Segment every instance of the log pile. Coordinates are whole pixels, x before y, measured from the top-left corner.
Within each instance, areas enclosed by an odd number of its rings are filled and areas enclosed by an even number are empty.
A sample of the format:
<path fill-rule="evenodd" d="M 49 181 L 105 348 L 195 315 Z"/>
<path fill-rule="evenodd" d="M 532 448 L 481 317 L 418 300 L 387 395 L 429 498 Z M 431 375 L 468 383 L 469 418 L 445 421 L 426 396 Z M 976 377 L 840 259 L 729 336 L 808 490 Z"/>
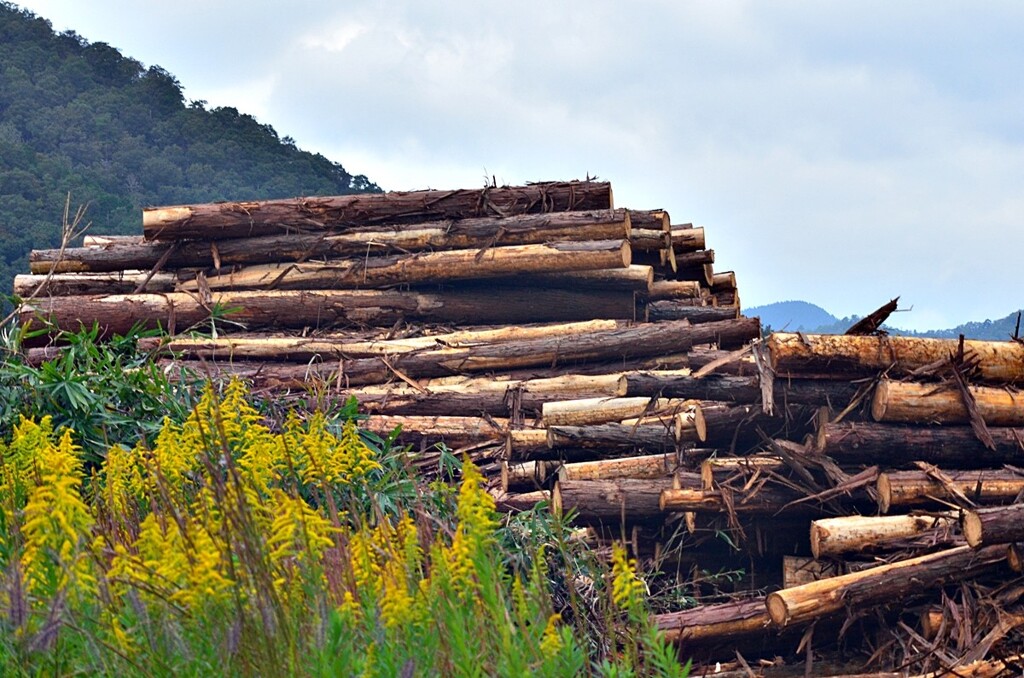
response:
<path fill-rule="evenodd" d="M 461 191 L 435 191 L 147 209 L 140 236 L 91 238 L 82 247 L 32 252 L 30 275 L 17 277 L 22 323 L 51 328 L 53 344 L 28 349 L 28 359 L 43 362 L 61 350 L 58 332 L 96 324 L 108 335 L 138 326 L 166 329 L 168 337 L 141 340 L 171 375 L 243 378 L 279 400 L 315 394 L 320 402 L 357 398 L 367 429 L 411 446 L 410 460 L 428 474 L 444 466 L 440 444 L 472 459 L 489 477 L 499 510 L 516 513 L 541 505 L 574 519 L 599 554 L 622 540 L 650 575 L 651 587 L 682 603 L 656 612 L 655 621 L 686 657 L 711 662 L 740 660 L 739 675 L 772 674 L 777 656 L 811 665 L 824 647 L 861 655 L 860 667 L 932 675 L 955 666 L 981 672 L 1020 661 L 1024 585 L 1007 583 L 1024 567 L 1024 523 L 1018 517 L 1024 479 L 1024 346 L 1019 342 L 946 341 L 884 336 L 775 334 L 761 341 L 758 320 L 741 316 L 735 275 L 717 272 L 701 228 L 673 224 L 665 211 L 615 209 L 609 184 L 587 181 Z"/>

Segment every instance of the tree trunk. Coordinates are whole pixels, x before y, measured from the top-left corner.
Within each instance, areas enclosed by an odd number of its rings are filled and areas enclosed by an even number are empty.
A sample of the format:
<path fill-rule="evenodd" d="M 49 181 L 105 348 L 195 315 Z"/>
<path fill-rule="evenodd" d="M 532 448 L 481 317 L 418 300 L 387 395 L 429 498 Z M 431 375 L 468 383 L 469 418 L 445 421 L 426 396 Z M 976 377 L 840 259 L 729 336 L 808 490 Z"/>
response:
<path fill-rule="evenodd" d="M 626 374 L 620 379 L 618 393 L 620 397 L 656 397 L 750 403 L 758 402 L 762 394 L 757 376 L 744 377 L 713 374 L 701 379 L 694 378 L 688 371 L 661 371 L 659 372 L 638 372 Z"/>
<path fill-rule="evenodd" d="M 1017 504 L 1006 506 L 977 509 L 968 511 L 963 516 L 963 533 L 969 545 L 973 548 L 995 544 L 1007 544 L 1013 542 L 1024 541 L 1024 504 Z"/>
<path fill-rule="evenodd" d="M 98 323 L 104 334 L 126 334 L 137 322 L 148 330 L 161 326 L 172 334 L 209 320 L 213 309 L 221 308 L 225 322 L 243 324 L 247 328 L 325 328 L 366 325 L 389 327 L 400 321 L 412 320 L 472 324 L 507 324 L 585 320 L 600 318 L 634 319 L 636 313 L 633 295 L 629 293 L 585 292 L 552 289 L 523 290 L 517 295 L 498 293 L 452 291 L 436 293 L 367 290 L 355 291 L 257 291 L 213 293 L 208 302 L 186 293 L 40 298 L 20 308 L 21 324 L 30 324 L 37 314 L 60 329 L 72 331 Z M 733 322 L 727 326 L 719 323 L 705 324 L 688 332 L 711 343 L 717 336 L 705 336 L 708 326 L 715 325 L 723 340 L 741 341 L 756 328 L 756 322 Z"/>
<path fill-rule="evenodd" d="M 884 548 L 890 544 L 928 535 L 937 545 L 953 542 L 956 517 L 943 515 L 898 515 L 893 516 L 846 516 L 812 521 L 810 531 L 811 548 L 815 558 L 830 556 L 841 556 L 847 553 L 859 553 Z"/>
<path fill-rule="evenodd" d="M 238 238 L 214 242 L 202 241 L 173 243 L 163 242 L 146 242 L 134 235 L 128 242 L 117 240 L 97 246 L 64 249 L 34 250 L 30 253 L 30 268 L 32 273 L 63 272 L 98 272 L 136 269 L 149 270 L 165 257 L 164 268 L 219 268 L 223 266 L 374 256 L 432 250 L 456 250 L 580 240 L 621 240 L 630 236 L 628 211 L 620 209 L 593 211 L 519 215 L 510 217 L 487 217 L 362 229 L 342 234 L 293 234 Z"/>
<path fill-rule="evenodd" d="M 491 188 L 445 191 L 435 190 L 351 195 L 331 197 L 310 197 L 281 200 L 221 203 L 150 208 L 143 211 L 143 232 L 147 240 L 219 239 L 299 232 L 343 231 L 365 226 L 536 213 L 609 209 L 613 207 L 611 186 L 607 182 L 574 182 L 541 183 L 520 187 Z"/>
<path fill-rule="evenodd" d="M 586 426 L 547 426 L 549 448 L 592 448 L 608 450 L 614 449 L 623 450 L 645 450 L 664 453 L 674 451 L 677 443 L 676 433 L 672 427 L 660 424 L 630 425 L 615 423 Z"/>
<path fill-rule="evenodd" d="M 961 390 L 950 387 L 943 388 L 936 385 L 894 381 L 883 378 L 876 387 L 872 408 L 872 415 L 875 420 L 890 422 L 957 424 L 970 424 L 970 417 Z M 980 415 L 988 426 L 1024 426 L 1024 395 L 1004 388 L 968 386 Z"/>
<path fill-rule="evenodd" d="M 632 227 L 639 230 L 655 230 L 667 233 L 671 231 L 670 215 L 663 210 L 629 210 L 629 213 Z"/>
<path fill-rule="evenodd" d="M 778 626 L 814 621 L 848 609 L 858 609 L 887 602 L 896 603 L 927 588 L 939 586 L 949 581 L 960 581 L 990 569 L 1005 560 L 1005 547 L 999 547 L 974 551 L 967 546 L 963 546 L 810 583 L 768 594 L 766 603 L 772 622 Z"/>
<path fill-rule="evenodd" d="M 627 240 L 607 241 L 566 242 L 489 248 L 485 250 L 456 250 L 356 259 L 255 265 L 208 276 L 205 281 L 191 280 L 179 284 L 179 290 L 196 291 L 204 287 L 213 290 L 277 289 L 342 289 L 377 288 L 401 284 L 436 283 L 447 281 L 489 278 L 521 274 L 560 272 L 629 267 L 631 254 Z"/>
<path fill-rule="evenodd" d="M 713 605 L 703 605 L 687 610 L 654 615 L 652 619 L 667 641 L 679 644 L 696 644 L 723 643 L 734 639 L 763 634 L 771 630 L 770 621 L 765 604 L 765 597 Z"/>
<path fill-rule="evenodd" d="M 598 520 L 638 520 L 662 515 L 658 502 L 662 490 L 671 487 L 671 480 L 646 479 L 642 480 L 622 479 L 617 480 L 575 480 L 557 481 L 553 490 L 552 505 L 556 514 L 561 515 L 573 509 L 578 519 L 583 521 Z"/>
<path fill-rule="evenodd" d="M 549 402 L 544 404 L 542 410 L 542 418 L 545 426 L 559 425 L 578 426 L 616 422 L 647 416 L 673 415 L 685 405 L 683 400 L 653 399 L 646 397 L 624 398 L 613 398 L 599 397 L 593 398 Z"/>
<path fill-rule="evenodd" d="M 686 301 L 668 300 L 648 302 L 647 307 L 651 322 L 666 320 L 675 320 L 686 319 L 693 323 L 721 321 L 740 317 L 738 308 L 729 307 L 697 306 L 689 305 Z"/>
<path fill-rule="evenodd" d="M 908 375 L 917 370 L 946 361 L 958 351 L 958 340 L 932 339 L 910 337 L 888 336 L 816 335 L 775 333 L 767 339 L 771 365 L 777 375 L 819 373 L 835 378 L 847 378 L 851 376 L 871 376 L 885 370 L 892 376 Z M 1000 384 L 1024 382 L 1024 343 L 968 340 L 964 342 L 965 357 L 978 360 L 978 378 Z"/>
<path fill-rule="evenodd" d="M 703 227 L 691 228 L 673 226 L 670 233 L 671 245 L 677 256 L 681 253 L 686 253 L 693 252 L 705 249 L 705 235 Z"/>
<path fill-rule="evenodd" d="M 888 513 L 892 507 L 920 506 L 935 503 L 948 504 L 956 501 L 956 497 L 940 482 L 921 470 L 890 471 L 879 474 L 877 485 L 879 510 L 883 513 Z M 995 503 L 1012 502 L 1024 489 L 1024 476 L 1007 469 L 990 470 L 948 470 L 943 472 L 952 482 L 954 487 L 975 503 Z"/>
<path fill-rule="evenodd" d="M 656 281 L 652 283 L 648 296 L 648 299 L 652 301 L 664 300 L 697 299 L 701 297 L 703 289 L 698 281 Z"/>
<path fill-rule="evenodd" d="M 397 439 L 402 443 L 422 447 L 426 447 L 441 442 L 454 449 L 493 441 L 496 445 L 504 442 L 509 421 L 489 418 L 442 416 L 430 417 L 374 415 L 361 422 L 360 426 L 366 430 L 385 436 L 401 426 L 401 430 Z"/>
<path fill-rule="evenodd" d="M 679 468 L 679 456 L 673 453 L 669 453 L 571 463 L 563 465 L 558 471 L 558 476 L 561 481 L 572 480 L 650 479 L 670 478 Z"/>
<path fill-rule="evenodd" d="M 638 228 L 632 228 L 629 239 L 633 250 L 637 252 L 659 252 L 668 247 L 670 242 L 670 234 L 660 229 Z"/>
<path fill-rule="evenodd" d="M 897 424 L 862 422 L 824 423 L 819 429 L 816 442 L 816 450 L 843 464 L 865 464 L 882 463 L 891 466 L 908 465 L 915 461 L 922 461 L 949 468 L 989 468 L 1005 464 L 1020 464 L 1024 456 L 1024 428 L 988 428 L 997 448 L 991 451 L 976 437 L 969 426 L 932 426 L 926 427 Z"/>

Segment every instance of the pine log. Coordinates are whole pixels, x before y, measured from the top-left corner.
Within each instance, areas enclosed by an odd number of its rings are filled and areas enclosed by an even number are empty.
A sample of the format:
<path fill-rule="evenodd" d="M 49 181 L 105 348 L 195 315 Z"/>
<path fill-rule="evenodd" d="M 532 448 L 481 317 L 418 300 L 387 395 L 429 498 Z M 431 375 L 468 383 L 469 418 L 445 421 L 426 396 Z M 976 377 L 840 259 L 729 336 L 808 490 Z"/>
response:
<path fill-rule="evenodd" d="M 847 378 L 851 376 L 871 376 L 884 370 L 893 376 L 907 376 L 919 370 L 947 361 L 958 351 L 958 340 L 932 339 L 896 336 L 817 335 L 774 333 L 767 340 L 771 365 L 777 375 L 818 373 L 837 378 Z M 965 358 L 978 361 L 978 376 L 981 380 L 997 383 L 1024 383 L 1024 344 L 1009 342 L 966 340 L 964 344 Z"/>
<path fill-rule="evenodd" d="M 87 234 L 83 236 L 83 247 L 97 247 L 118 244 L 137 244 L 145 241 L 142 235 L 113 235 Z"/>
<path fill-rule="evenodd" d="M 683 281 L 687 280 L 700 282 L 703 286 L 709 288 L 712 286 L 714 277 L 714 269 L 713 264 L 709 263 L 684 267 L 680 264 L 670 275 L 666 273 L 666 278 L 672 280 Z M 642 256 L 638 260 L 634 260 L 634 263 L 643 263 Z"/>
<path fill-rule="evenodd" d="M 962 526 L 964 535 L 969 545 L 973 548 L 995 544 L 1006 544 L 1020 541 L 1024 541 L 1024 504 L 1019 503 L 1006 506 L 976 509 L 965 512 Z"/>
<path fill-rule="evenodd" d="M 161 326 L 171 334 L 208 320 L 215 306 L 226 310 L 226 320 L 252 329 L 278 327 L 306 328 L 327 328 L 350 325 L 392 326 L 399 321 L 412 320 L 474 324 L 507 324 L 585 320 L 600 318 L 633 319 L 637 314 L 632 293 L 586 292 L 552 289 L 524 290 L 518 295 L 457 291 L 430 293 L 367 290 L 351 291 L 257 291 L 213 293 L 208 302 L 188 293 L 144 294 L 44 298 L 22 306 L 18 315 L 22 324 L 31 324 L 37 316 L 60 329 L 72 331 L 98 323 L 104 334 L 125 334 L 138 323 L 148 330 Z M 689 332 L 711 344 L 718 336 L 714 331 L 708 337 L 706 328 L 714 324 L 722 340 L 741 341 L 757 327 L 756 320 L 739 319 L 727 325 L 707 323 Z"/>
<path fill-rule="evenodd" d="M 897 424 L 862 422 L 843 422 L 838 423 L 826 423 L 819 427 L 815 444 L 816 450 L 843 464 L 861 464 L 882 463 L 892 466 L 907 465 L 915 461 L 924 461 L 945 468 L 989 468 L 1005 464 L 1021 464 L 1024 460 L 1024 428 L 988 428 L 996 447 L 992 451 L 976 438 L 969 426 L 936 426 L 926 427 Z"/>
<path fill-rule="evenodd" d="M 784 589 L 790 588 L 836 576 L 842 574 L 839 565 L 832 561 L 821 561 L 814 558 L 799 556 L 783 555 L 782 584 Z"/>
<path fill-rule="evenodd" d="M 667 212 L 663 210 L 629 210 L 630 220 L 633 228 L 641 230 L 655 230 L 667 233 L 671 232 L 671 225 L 670 218 Z"/>
<path fill-rule="evenodd" d="M 734 272 L 729 271 L 714 274 L 711 286 L 710 286 L 713 293 L 729 291 L 734 291 L 737 289 L 736 276 Z"/>
<path fill-rule="evenodd" d="M 548 435 L 545 429 L 513 429 L 507 432 L 505 458 L 509 460 L 520 461 L 535 459 L 548 459 L 551 455 L 551 449 L 548 445 Z"/>
<path fill-rule="evenodd" d="M 721 375 L 750 376 L 758 375 L 757 367 L 752 355 L 746 353 L 738 356 L 734 352 L 701 347 L 694 347 L 689 354 L 688 366 L 695 373 L 713 362 L 717 362 L 718 366 L 712 370 L 711 374 Z"/>
<path fill-rule="evenodd" d="M 939 586 L 951 581 L 960 581 L 994 568 L 1005 560 L 1005 547 L 984 548 L 976 551 L 967 546 L 963 546 L 822 580 L 768 594 L 766 605 L 772 621 L 777 627 L 813 621 L 850 609 L 857 609 L 884 603 L 897 603 L 928 588 Z"/>
<path fill-rule="evenodd" d="M 545 426 L 559 425 L 578 426 L 622 421 L 644 416 L 673 415 L 683 407 L 686 401 L 665 399 L 653 399 L 645 397 L 623 398 L 612 398 L 598 397 L 545 403 L 542 408 L 542 418 Z"/>
<path fill-rule="evenodd" d="M 577 518 L 582 521 L 599 520 L 639 520 L 662 515 L 658 500 L 663 490 L 671 487 L 671 480 L 645 479 L 640 480 L 620 479 L 616 480 L 575 480 L 557 481 L 552 492 L 552 506 L 555 513 L 560 516 L 573 509 Z"/>
<path fill-rule="evenodd" d="M 143 232 L 147 240 L 220 239 L 297 232 L 339 231 L 378 224 L 417 223 L 426 221 L 535 213 L 609 209 L 613 207 L 611 186 L 607 182 L 543 182 L 526 186 L 445 191 L 435 190 L 323 197 L 310 197 L 281 200 L 221 203 L 150 208 L 143 211 Z"/>
<path fill-rule="evenodd" d="M 872 407 L 872 416 L 876 421 L 918 423 L 969 424 L 970 418 L 961 390 L 948 386 L 944 387 L 933 384 L 923 384 L 882 379 L 876 387 Z M 968 389 L 973 397 L 978 412 L 986 424 L 992 426 L 1024 426 L 1024 394 L 1009 389 L 969 385 Z"/>
<path fill-rule="evenodd" d="M 679 644 L 695 644 L 722 643 L 735 639 L 764 634 L 770 630 L 770 619 L 765 608 L 765 597 L 713 605 L 702 605 L 688 610 L 653 615 L 652 620 L 667 641 Z"/>
<path fill-rule="evenodd" d="M 1014 572 L 1019 574 L 1024 572 L 1024 545 L 1017 543 L 1011 543 L 1007 545 L 1007 563 Z"/>
<path fill-rule="evenodd" d="M 397 225 L 357 230 L 341 234 L 291 234 L 239 238 L 214 242 L 202 241 L 174 243 L 144 241 L 141 236 L 131 236 L 128 241 L 116 240 L 79 248 L 33 250 L 30 254 L 30 268 L 33 273 L 62 272 L 97 272 L 136 269 L 149 270 L 164 258 L 164 268 L 219 268 L 223 266 L 372 256 L 433 250 L 452 250 L 579 240 L 619 240 L 630 237 L 629 212 L 621 209 L 477 218 Z"/>
<path fill-rule="evenodd" d="M 694 419 L 698 440 L 714 447 L 730 447 L 735 444 L 759 439 L 759 430 L 765 433 L 776 432 L 788 423 L 785 418 L 766 415 L 761 407 L 750 405 L 732 405 L 727 403 L 704 401 L 697 406 Z M 793 417 L 793 425 L 799 425 L 800 416 L 795 412 L 789 412 Z"/>
<path fill-rule="evenodd" d="M 604 480 L 633 478 L 634 479 L 651 479 L 670 478 L 680 465 L 679 456 L 674 453 L 669 453 L 571 463 L 562 465 L 558 471 L 558 479 L 563 480 Z"/>
<path fill-rule="evenodd" d="M 893 516 L 846 516 L 813 520 L 810 529 L 810 540 L 812 552 L 815 558 L 830 556 L 841 556 L 847 553 L 858 553 L 882 548 L 891 543 L 931 534 L 936 544 L 950 543 L 957 521 L 954 515 L 897 515 Z"/>
<path fill-rule="evenodd" d="M 661 229 L 641 228 L 632 228 L 629 238 L 632 249 L 637 252 L 659 252 L 669 246 L 671 235 Z"/>
<path fill-rule="evenodd" d="M 721 321 L 738 318 L 740 314 L 738 309 L 731 307 L 693 306 L 684 301 L 670 300 L 651 301 L 647 305 L 649 317 L 652 322 L 666 320 L 675 320 L 686 319 L 693 323 L 699 323 Z"/>
<path fill-rule="evenodd" d="M 677 371 L 636 372 L 623 375 L 619 382 L 618 393 L 619 397 L 659 397 L 681 399 L 691 399 L 749 403 L 757 402 L 762 394 L 757 376 L 744 377 L 712 374 L 702 379 L 695 378 L 687 371 Z"/>
<path fill-rule="evenodd" d="M 684 253 L 693 252 L 705 249 L 705 234 L 703 226 L 694 228 L 690 225 L 682 226 L 677 226 L 673 225 L 670 232 L 670 236 L 671 246 L 676 253 Z"/>
<path fill-rule="evenodd" d="M 556 462 L 539 460 L 516 463 L 501 462 L 501 490 L 507 494 L 510 490 L 521 491 L 525 489 L 538 489 L 542 487 L 549 476 L 557 466 Z"/>
<path fill-rule="evenodd" d="M 732 290 L 733 291 L 713 292 L 711 298 L 715 305 L 722 307 L 736 308 L 738 311 L 741 307 L 740 297 L 738 291 Z"/>
<path fill-rule="evenodd" d="M 784 510 L 796 513 L 817 512 L 817 505 L 809 502 L 790 505 L 794 500 L 801 498 L 797 493 L 776 486 L 753 487 L 750 491 L 741 491 L 724 488 L 709 490 L 686 488 L 675 488 L 663 490 L 660 500 L 661 509 L 666 512 L 723 513 L 734 512 L 738 514 L 774 514 Z"/>
<path fill-rule="evenodd" d="M 546 502 L 550 504 L 551 500 L 551 492 L 548 490 L 536 490 L 536 491 L 517 493 L 516 494 L 495 492 L 491 494 L 495 497 L 496 510 L 503 512 L 508 512 L 517 513 L 532 510 L 539 502 Z"/>
<path fill-rule="evenodd" d="M 716 485 L 720 484 L 732 476 L 740 473 L 745 477 L 751 477 L 763 471 L 780 471 L 786 468 L 784 461 L 777 456 L 765 455 L 751 455 L 736 457 L 717 457 L 704 460 L 701 464 L 700 470 L 701 478 L 701 487 L 705 490 L 714 490 Z"/>
<path fill-rule="evenodd" d="M 664 280 L 653 282 L 647 298 L 653 301 L 661 300 L 698 299 L 702 296 L 703 289 L 698 281 L 669 281 Z"/>
<path fill-rule="evenodd" d="M 624 268 L 606 268 L 591 270 L 570 270 L 541 273 L 526 272 L 512 277 L 494 277 L 483 282 L 475 281 L 467 281 L 452 286 L 463 288 L 485 285 L 489 288 L 510 288 L 507 293 L 514 294 L 519 287 L 601 290 L 628 290 L 644 295 L 649 294 L 654 278 L 654 270 L 651 266 L 639 265 L 631 265 Z"/>
<path fill-rule="evenodd" d="M 410 444 L 421 447 L 425 447 L 441 442 L 454 449 L 492 441 L 499 445 L 504 441 L 509 421 L 491 418 L 486 419 L 474 417 L 448 417 L 444 416 L 430 417 L 376 415 L 368 418 L 360 424 L 363 429 L 386 436 L 400 427 L 397 439 L 404 444 Z"/>
<path fill-rule="evenodd" d="M 144 281 L 146 292 L 168 292 L 174 290 L 180 279 L 177 274 L 164 272 L 151 275 L 145 272 L 127 271 L 118 273 L 83 274 L 67 273 L 30 275 L 20 274 L 14 277 L 13 292 L 20 297 L 41 296 L 67 296 L 109 294 L 132 294 Z"/>
<path fill-rule="evenodd" d="M 890 471 L 879 474 L 877 485 L 879 510 L 883 513 L 888 513 L 892 507 L 920 506 L 932 503 L 954 503 L 957 498 L 945 485 L 922 470 Z M 948 470 L 943 472 L 952 481 L 953 487 L 975 503 L 986 504 L 1012 502 L 1024 489 L 1024 476 L 1008 469 L 982 469 L 978 470 Z"/>
<path fill-rule="evenodd" d="M 653 452 L 670 452 L 675 450 L 677 445 L 676 431 L 672 427 L 660 424 L 630 425 L 615 423 L 608 423 L 588 426 L 547 426 L 549 448 L 592 448 L 608 450 L 647 450 Z"/>
<path fill-rule="evenodd" d="M 277 289 L 342 289 L 377 288 L 395 285 L 500 277 L 528 273 L 544 273 L 629 267 L 631 255 L 628 242 L 623 240 L 564 242 L 489 248 L 485 250 L 455 250 L 352 259 L 278 263 L 254 265 L 209 276 L 203 281 L 193 280 L 179 283 L 178 290 L 196 291 L 205 287 L 214 290 Z"/>

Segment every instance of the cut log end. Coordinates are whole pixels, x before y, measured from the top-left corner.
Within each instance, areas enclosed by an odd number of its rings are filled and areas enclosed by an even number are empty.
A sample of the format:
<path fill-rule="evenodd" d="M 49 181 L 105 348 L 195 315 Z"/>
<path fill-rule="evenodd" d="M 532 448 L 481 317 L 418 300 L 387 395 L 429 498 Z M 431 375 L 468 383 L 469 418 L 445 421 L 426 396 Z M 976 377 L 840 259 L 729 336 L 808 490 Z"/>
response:
<path fill-rule="evenodd" d="M 772 621 L 776 626 L 783 627 L 788 623 L 790 616 L 787 604 L 783 597 L 776 593 L 772 593 L 767 596 L 766 605 L 769 615 Z"/>
<path fill-rule="evenodd" d="M 812 553 L 815 559 L 821 558 L 822 545 L 829 537 L 829 531 L 812 520 L 810 530 L 810 542 Z"/>
<path fill-rule="evenodd" d="M 876 421 L 886 421 L 886 413 L 888 408 L 889 396 L 888 380 L 882 379 L 876 386 L 871 409 L 872 418 Z"/>
<path fill-rule="evenodd" d="M 892 501 L 892 491 L 890 479 L 886 473 L 880 473 L 877 482 L 877 490 L 879 511 L 883 514 L 888 513 L 891 507 Z"/>
<path fill-rule="evenodd" d="M 706 420 L 701 407 L 697 406 L 693 414 L 693 426 L 700 442 L 706 442 L 708 435 L 708 429 Z"/>
<path fill-rule="evenodd" d="M 973 548 L 977 548 L 983 544 L 983 528 L 982 521 L 978 514 L 972 510 L 964 514 L 962 526 L 963 533 L 969 545 Z"/>

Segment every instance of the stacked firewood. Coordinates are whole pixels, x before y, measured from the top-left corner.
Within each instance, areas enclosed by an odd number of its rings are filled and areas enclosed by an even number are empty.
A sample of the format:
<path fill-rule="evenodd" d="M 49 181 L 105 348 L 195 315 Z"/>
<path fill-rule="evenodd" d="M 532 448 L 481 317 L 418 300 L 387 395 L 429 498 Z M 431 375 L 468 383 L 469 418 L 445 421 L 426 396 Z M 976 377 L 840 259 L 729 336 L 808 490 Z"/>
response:
<path fill-rule="evenodd" d="M 1024 347 L 1018 342 L 956 342 L 881 336 L 760 335 L 759 321 L 741 316 L 734 275 L 715 273 L 702 228 L 673 225 L 664 211 L 614 209 L 609 184 L 587 181 L 461 191 L 435 191 L 147 209 L 140 237 L 94 238 L 82 247 L 32 252 L 32 275 L 18 277 L 22 322 L 68 331 L 97 324 L 104 333 L 125 333 L 135 325 L 168 330 L 169 338 L 143 340 L 171 374 L 238 376 L 281 399 L 313 391 L 318 400 L 357 398 L 368 429 L 413 446 L 412 460 L 428 473 L 441 465 L 440 443 L 474 460 L 490 478 L 499 508 L 509 512 L 545 507 L 572 517 L 599 554 L 614 541 L 625 541 L 667 603 L 654 619 L 685 657 L 736 662 L 737 675 L 755 675 L 802 654 L 809 672 L 818 648 L 837 648 L 883 668 L 928 674 L 955 666 L 992 676 L 1018 660 L 1024 586 L 1006 583 L 1024 566 L 1024 523 L 1016 518 L 1024 490 L 1024 422 Z M 55 343 L 28 350 L 30 360 L 44 360 L 62 349 Z"/>

